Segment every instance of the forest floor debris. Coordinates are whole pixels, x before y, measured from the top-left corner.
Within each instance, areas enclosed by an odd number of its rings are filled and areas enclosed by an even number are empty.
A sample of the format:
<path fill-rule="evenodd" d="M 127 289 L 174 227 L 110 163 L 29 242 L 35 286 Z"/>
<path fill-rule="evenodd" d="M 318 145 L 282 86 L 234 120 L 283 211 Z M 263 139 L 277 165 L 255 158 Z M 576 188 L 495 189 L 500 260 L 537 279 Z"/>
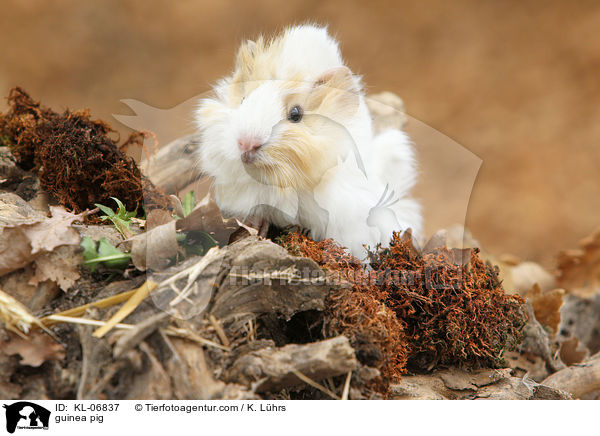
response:
<path fill-rule="evenodd" d="M 415 399 L 542 399 L 598 398 L 600 394 L 598 363 L 600 347 L 597 233 L 586 239 L 578 250 L 562 253 L 556 276 L 535 264 L 504 256 L 499 262 L 472 243 L 472 249 L 452 249 L 438 233 L 422 250 L 414 246 L 409 233 L 394 235 L 389 248 L 373 247 L 367 267 L 330 240 L 316 242 L 299 233 L 283 231 L 272 241 L 258 237 L 255 230 L 235 220 L 223 218 L 210 195 L 195 204 L 193 195 L 170 199 L 159 193 L 145 216 L 132 214 L 141 204 L 145 181 L 135 163 L 118 151 L 107 124 L 91 120 L 87 112 L 65 112 L 62 116 L 40 105 L 19 88 L 11 91 L 9 113 L 0 116 L 0 242 L 0 369 L 0 398 L 102 399 L 253 399 L 359 399 L 382 398 Z M 76 162 L 77 169 L 67 181 L 65 167 L 57 167 L 64 133 L 77 146 L 63 163 Z M 85 217 L 97 213 L 96 202 L 108 218 L 100 225 L 92 225 Z M 124 174 L 133 177 L 126 193 L 113 189 Z M 51 330 L 57 341 L 37 327 Z"/>

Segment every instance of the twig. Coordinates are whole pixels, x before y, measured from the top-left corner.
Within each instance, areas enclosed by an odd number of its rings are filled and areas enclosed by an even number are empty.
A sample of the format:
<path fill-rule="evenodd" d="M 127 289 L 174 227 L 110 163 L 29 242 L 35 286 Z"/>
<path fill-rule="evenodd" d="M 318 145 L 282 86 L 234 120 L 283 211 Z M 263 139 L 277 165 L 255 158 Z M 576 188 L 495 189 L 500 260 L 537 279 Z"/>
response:
<path fill-rule="evenodd" d="M 105 325 L 96 330 L 93 334 L 94 337 L 101 338 L 117 324 L 124 319 L 139 306 L 139 304 L 159 285 L 151 280 L 147 280 L 144 284 L 137 289 L 126 303 L 109 319 Z"/>
<path fill-rule="evenodd" d="M 107 322 L 78 317 L 73 317 L 58 315 L 51 315 L 45 318 L 49 320 L 54 321 L 57 323 L 64 322 L 62 323 L 82 324 L 80 325 L 100 326 L 98 327 L 106 326 Z M 133 329 L 136 326 L 129 324 L 124 324 L 118 323 L 113 327 L 118 329 L 129 330 Z"/>
<path fill-rule="evenodd" d="M 168 327 L 163 330 L 165 334 L 172 336 L 180 337 L 194 341 L 199 343 L 205 345 L 217 348 L 226 351 L 230 351 L 230 348 L 204 338 L 195 333 L 188 330 L 172 327 Z"/>
<path fill-rule="evenodd" d="M 210 314 L 209 316 L 209 320 L 211 324 L 214 328 L 222 343 L 225 347 L 229 347 L 230 345 L 229 339 L 227 337 L 225 332 L 222 327 L 220 323 L 214 316 L 215 315 Z"/>
<path fill-rule="evenodd" d="M 291 371 L 294 375 L 307 384 L 315 388 L 328 395 L 334 399 L 338 400 L 340 399 L 337 395 L 327 388 L 315 381 L 306 376 L 296 369 L 291 369 Z"/>
<path fill-rule="evenodd" d="M 93 307 L 98 308 L 106 308 L 120 303 L 129 299 L 136 291 L 136 289 L 134 289 L 93 302 L 67 310 L 51 315 L 43 317 L 39 321 L 46 326 L 50 326 L 63 321 L 53 320 L 51 319 L 56 316 L 75 317 L 84 314 L 88 309 Z"/>
<path fill-rule="evenodd" d="M 226 351 L 230 351 L 230 347 L 227 347 L 204 338 L 193 332 L 183 329 L 172 327 L 167 327 L 161 331 L 167 335 L 195 341 L 203 345 L 209 346 Z M 54 324 L 63 322 L 77 324 L 104 327 L 108 322 L 78 317 L 74 317 L 62 316 L 57 314 L 45 317 Z M 126 330 L 132 330 L 136 328 L 136 325 L 129 324 L 117 323 L 114 327 L 115 329 Z"/>
<path fill-rule="evenodd" d="M 352 371 L 349 371 L 348 373 L 345 381 L 341 399 L 344 400 L 348 400 L 350 385 Z"/>

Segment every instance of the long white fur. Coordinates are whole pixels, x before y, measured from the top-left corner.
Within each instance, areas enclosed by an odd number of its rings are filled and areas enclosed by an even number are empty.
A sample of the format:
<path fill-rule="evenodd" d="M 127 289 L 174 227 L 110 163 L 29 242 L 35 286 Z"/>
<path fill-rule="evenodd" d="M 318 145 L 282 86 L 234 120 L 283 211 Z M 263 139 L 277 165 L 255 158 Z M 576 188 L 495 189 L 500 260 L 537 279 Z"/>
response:
<path fill-rule="evenodd" d="M 217 203 L 225 214 L 246 218 L 259 204 L 272 206 L 262 216 L 278 226 L 294 224 L 310 229 L 314 239 L 332 238 L 362 259 L 365 255 L 364 245 L 373 247 L 377 244 L 388 245 L 393 230 L 402 231 L 410 228 L 417 237 L 422 233 L 422 218 L 419 204 L 408 195 L 417 180 L 416 158 L 410 139 L 401 130 L 391 129 L 374 136 L 371 118 L 361 91 L 357 111 L 346 119 L 337 120 L 350 138 L 345 158 L 324 174 L 320 183 L 310 192 L 302 192 L 290 187 L 284 188 L 262 183 L 248 173 L 241 161 L 237 140 L 240 134 L 252 134 L 264 141 L 275 142 L 286 129 L 283 98 L 288 90 L 278 81 L 300 76 L 308 83 L 331 68 L 344 66 L 338 44 L 327 32 L 327 28 L 309 25 L 288 28 L 283 35 L 283 47 L 275 60 L 273 73 L 240 103 L 231 99 L 231 77 L 221 80 L 214 89 L 216 97 L 201 100 L 197 120 L 203 138 L 200 150 L 200 160 L 203 171 L 213 177 Z M 365 175 L 352 152 L 355 145 L 366 170 Z M 389 205 L 381 203 L 382 195 L 394 191 L 394 196 Z M 355 76 L 356 83 L 360 84 L 360 78 Z M 332 138 L 332 142 L 345 141 Z"/>

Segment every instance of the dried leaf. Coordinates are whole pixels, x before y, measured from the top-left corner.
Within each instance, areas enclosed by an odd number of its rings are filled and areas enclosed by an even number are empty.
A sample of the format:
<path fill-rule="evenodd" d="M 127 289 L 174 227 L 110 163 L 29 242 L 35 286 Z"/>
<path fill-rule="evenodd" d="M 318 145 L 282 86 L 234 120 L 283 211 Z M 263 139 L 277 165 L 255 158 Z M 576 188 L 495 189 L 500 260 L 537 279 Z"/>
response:
<path fill-rule="evenodd" d="M 61 207 L 51 206 L 50 209 L 52 214 L 51 218 L 42 217 L 32 209 L 24 207 L 18 208 L 11 204 L 7 205 L 4 197 L 0 199 L 0 211 L 9 210 L 8 214 L 2 217 L 0 225 L 0 276 L 25 266 L 41 253 L 50 252 L 60 245 L 79 245 L 80 238 L 79 234 L 71 225 L 73 221 L 80 219 L 81 215 L 72 214 Z"/>
<path fill-rule="evenodd" d="M 73 286 L 80 277 L 78 266 L 81 262 L 81 255 L 75 251 L 76 248 L 71 246 L 57 247 L 53 252 L 40 255 L 35 260 L 35 274 L 29 279 L 29 284 L 36 286 L 42 281 L 50 280 L 58 284 L 63 291 L 66 291 Z"/>
<path fill-rule="evenodd" d="M 561 342 L 559 350 L 560 356 L 564 363 L 568 366 L 581 363 L 589 357 L 589 351 L 585 345 L 579 341 L 578 337 L 571 337 Z"/>
<path fill-rule="evenodd" d="M 16 270 L 24 267 L 30 263 L 35 257 L 32 253 L 28 238 L 19 229 L 9 228 L 4 228 L 0 236 L 0 276 L 2 276 Z"/>
<path fill-rule="evenodd" d="M 196 230 L 205 232 L 209 234 L 221 245 L 227 244 L 231 235 L 239 228 L 237 220 L 232 218 L 228 219 L 224 219 L 216 203 L 209 193 L 199 202 L 194 210 L 186 217 L 177 221 L 177 230 L 186 231 Z"/>
<path fill-rule="evenodd" d="M 171 214 L 168 210 L 162 209 L 154 209 L 148 212 L 146 221 L 145 226 L 147 231 L 149 231 L 164 224 L 166 224 L 174 220 L 173 216 Z"/>
<path fill-rule="evenodd" d="M 135 236 L 132 240 L 131 258 L 136 268 L 143 271 L 147 269 L 153 269 L 158 270 L 162 269 L 167 265 L 169 258 L 177 254 L 179 247 L 177 242 L 176 221 L 173 220 L 165 224 L 160 225 L 140 235 Z"/>
<path fill-rule="evenodd" d="M 22 227 L 22 231 L 29 238 L 32 249 L 32 255 L 41 251 L 51 251 L 56 247 L 63 245 L 78 245 L 80 241 L 79 233 L 70 225 L 75 221 L 81 218 L 81 215 L 76 215 L 67 211 L 62 207 L 54 206 L 50 206 L 52 217 L 31 225 Z"/>
<path fill-rule="evenodd" d="M 557 277 L 559 284 L 570 292 L 583 296 L 587 296 L 592 295 L 600 291 L 600 227 L 589 236 L 580 241 L 578 249 L 564 251 L 559 254 L 558 259 L 558 272 Z"/>
<path fill-rule="evenodd" d="M 45 333 L 37 330 L 25 338 L 17 335 L 12 334 L 9 341 L 0 340 L 0 348 L 2 352 L 8 355 L 13 355 L 18 354 L 22 356 L 21 364 L 36 367 L 48 360 L 62 360 L 65 356 L 64 348 Z"/>
<path fill-rule="evenodd" d="M 527 295 L 527 299 L 531 302 L 536 318 L 540 324 L 551 329 L 553 334 L 557 334 L 561 318 L 561 314 L 560 310 L 563 304 L 563 297 L 566 292 L 562 289 L 556 289 L 543 293 L 539 285 L 535 284 L 531 290 Z"/>

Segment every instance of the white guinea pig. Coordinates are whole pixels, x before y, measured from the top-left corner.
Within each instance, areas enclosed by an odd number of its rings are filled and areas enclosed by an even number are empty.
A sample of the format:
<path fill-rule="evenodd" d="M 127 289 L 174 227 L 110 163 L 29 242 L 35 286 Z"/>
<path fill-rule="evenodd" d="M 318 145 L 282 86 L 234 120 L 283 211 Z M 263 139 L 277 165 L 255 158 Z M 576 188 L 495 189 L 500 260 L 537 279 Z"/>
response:
<path fill-rule="evenodd" d="M 272 223 L 281 227 L 296 225 L 308 230 L 315 241 L 331 237 L 361 259 L 367 254 L 363 246 L 388 245 L 393 231 L 411 230 L 418 236 L 423 228 L 419 204 L 407 195 L 417 179 L 415 155 L 409 139 L 401 130 L 390 129 L 374 136 L 371 117 L 366 105 L 360 77 L 353 74 L 343 63 L 338 44 L 323 27 L 304 25 L 289 28 L 271 40 L 259 39 L 242 43 L 237 54 L 234 74 L 217 82 L 213 97 L 201 99 L 196 116 L 202 139 L 199 152 L 201 169 L 213 178 L 216 201 L 224 214 L 263 224 Z"/>

